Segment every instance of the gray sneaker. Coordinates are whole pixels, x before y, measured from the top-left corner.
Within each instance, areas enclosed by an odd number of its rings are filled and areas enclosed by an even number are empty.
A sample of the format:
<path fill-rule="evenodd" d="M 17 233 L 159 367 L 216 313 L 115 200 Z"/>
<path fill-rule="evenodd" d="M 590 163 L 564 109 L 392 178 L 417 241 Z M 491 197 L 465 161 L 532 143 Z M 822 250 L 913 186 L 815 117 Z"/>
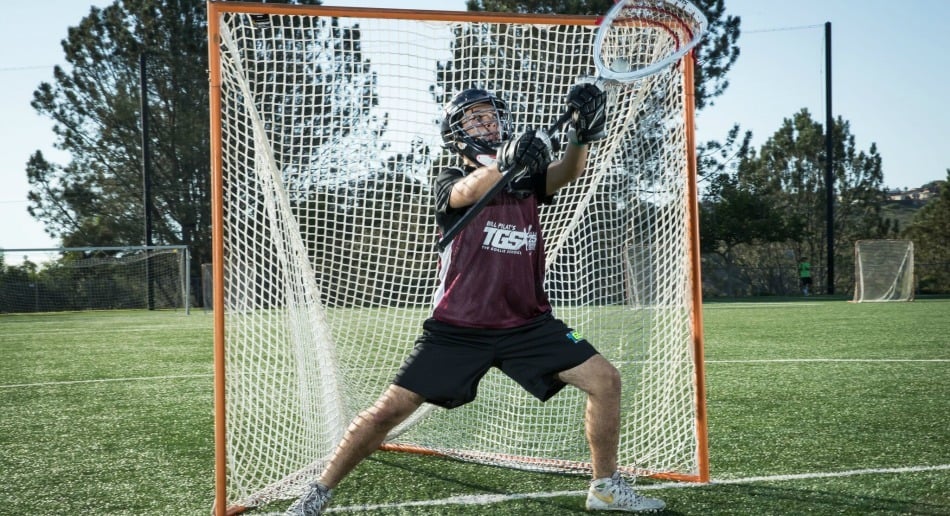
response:
<path fill-rule="evenodd" d="M 591 510 L 624 511 L 629 512 L 652 512 L 659 511 L 665 508 L 665 503 L 661 500 L 643 496 L 634 491 L 631 486 L 626 483 L 619 473 L 615 472 L 611 477 L 598 479 L 591 482 L 586 502 L 586 509 Z"/>
<path fill-rule="evenodd" d="M 313 482 L 306 489 L 299 499 L 294 502 L 288 509 L 285 514 L 287 516 L 316 516 L 322 514 L 323 510 L 329 504 L 333 490 L 317 482 Z"/>

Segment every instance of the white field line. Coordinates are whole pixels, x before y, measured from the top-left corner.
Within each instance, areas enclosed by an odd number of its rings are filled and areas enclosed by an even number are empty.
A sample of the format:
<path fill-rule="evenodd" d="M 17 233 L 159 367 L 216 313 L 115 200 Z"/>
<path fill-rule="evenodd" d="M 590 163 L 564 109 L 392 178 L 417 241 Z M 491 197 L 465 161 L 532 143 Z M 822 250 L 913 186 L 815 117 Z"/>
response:
<path fill-rule="evenodd" d="M 835 472 L 826 472 L 752 477 L 729 479 L 716 479 L 707 484 L 695 483 L 665 483 L 641 485 L 636 486 L 638 491 L 670 489 L 701 488 L 720 485 L 742 484 L 764 482 L 778 482 L 815 479 L 848 477 L 863 475 L 896 474 L 950 470 L 950 464 L 942 465 L 865 469 Z M 434 507 L 456 505 L 482 505 L 527 499 L 539 499 L 566 496 L 583 496 L 587 491 L 558 491 L 556 492 L 520 493 L 506 495 L 496 494 L 455 496 L 437 500 L 430 500 L 388 504 L 365 505 L 331 508 L 327 509 L 327 513 L 346 512 L 354 512 L 384 509 L 397 509 L 419 507 Z"/>
<path fill-rule="evenodd" d="M 705 360 L 706 364 L 735 363 L 739 364 L 748 363 L 829 363 L 841 362 L 846 363 L 850 362 L 859 363 L 891 363 L 914 362 L 933 362 L 937 363 L 946 362 L 950 362 L 950 359 L 894 359 L 890 358 L 876 359 L 855 359 L 833 358 L 812 358 L 810 359 L 747 359 L 725 360 Z"/>
<path fill-rule="evenodd" d="M 703 304 L 703 309 L 712 309 L 714 310 L 725 309 L 754 308 L 759 307 L 778 307 L 785 308 L 808 307 L 813 307 L 819 305 L 819 302 L 800 302 L 761 302 L 745 303 L 741 302 L 708 304 Z"/>
<path fill-rule="evenodd" d="M 65 381 L 43 382 L 24 384 L 16 384 L 0 385 L 0 389 L 9 388 L 27 388 L 36 387 L 59 386 L 83 384 L 121 382 L 179 379 L 202 378 L 212 378 L 214 374 L 195 374 L 191 375 L 173 375 L 149 377 L 134 377 L 122 378 L 100 379 Z"/>
<path fill-rule="evenodd" d="M 929 363 L 941 363 L 950 362 L 950 359 L 849 359 L 815 358 L 813 359 L 777 359 L 725 360 L 705 360 L 706 364 L 741 364 L 746 363 L 750 364 L 769 363 L 832 363 L 836 362 L 873 363 L 912 363 L 916 362 Z M 41 387 L 95 383 L 158 380 L 213 377 L 213 374 L 196 374 L 192 375 L 181 375 L 100 379 L 44 382 L 17 384 L 0 385 L 0 389 L 7 388 L 18 388 Z"/>
<path fill-rule="evenodd" d="M 191 331 L 196 327 L 184 326 L 178 326 L 172 327 L 164 325 L 155 325 L 153 326 L 127 327 L 92 329 L 83 329 L 82 334 L 108 334 L 138 332 L 152 332 L 156 330 L 166 331 L 170 330 Z M 71 329 L 52 329 L 48 330 L 40 330 L 28 332 L 16 332 L 4 333 L 0 338 L 4 340 L 9 341 L 19 337 L 33 337 L 41 335 L 71 335 L 76 332 Z"/>

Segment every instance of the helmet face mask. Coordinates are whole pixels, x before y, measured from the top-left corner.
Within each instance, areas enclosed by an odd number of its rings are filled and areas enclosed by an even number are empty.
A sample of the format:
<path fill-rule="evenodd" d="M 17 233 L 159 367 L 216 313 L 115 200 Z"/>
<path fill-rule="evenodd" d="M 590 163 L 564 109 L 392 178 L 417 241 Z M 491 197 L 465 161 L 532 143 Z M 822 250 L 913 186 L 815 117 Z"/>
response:
<path fill-rule="evenodd" d="M 442 136 L 445 146 L 461 156 L 478 165 L 484 166 L 494 162 L 500 145 L 511 136 L 510 112 L 506 103 L 487 90 L 479 89 L 468 89 L 459 94 L 446 106 L 441 127 Z"/>

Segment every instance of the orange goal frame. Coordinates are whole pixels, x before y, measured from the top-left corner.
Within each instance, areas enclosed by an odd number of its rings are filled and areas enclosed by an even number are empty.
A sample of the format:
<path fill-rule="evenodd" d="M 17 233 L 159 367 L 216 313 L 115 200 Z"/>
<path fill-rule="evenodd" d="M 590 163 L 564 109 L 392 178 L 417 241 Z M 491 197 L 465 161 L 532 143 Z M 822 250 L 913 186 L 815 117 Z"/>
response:
<path fill-rule="evenodd" d="M 452 11 L 432 11 L 401 9 L 310 6 L 207 0 L 209 46 L 210 161 L 211 172 L 213 312 L 214 416 L 214 477 L 215 481 L 213 515 L 239 514 L 247 508 L 239 506 L 227 506 L 227 477 L 228 473 L 225 401 L 225 319 L 224 228 L 222 158 L 221 95 L 220 16 L 226 13 L 307 15 L 442 21 L 460 21 L 510 23 L 536 23 L 596 25 L 598 17 L 566 15 L 526 15 L 499 13 Z M 695 48 L 682 59 L 685 98 L 686 134 L 688 224 L 687 232 L 692 294 L 691 320 L 693 339 L 692 345 L 695 373 L 696 438 L 699 470 L 697 475 L 677 474 L 656 474 L 654 478 L 705 483 L 710 481 L 705 379 L 699 234 L 698 196 L 694 117 L 695 108 L 694 85 Z M 430 450 L 402 445 L 383 445 L 381 449 L 429 454 L 439 454 Z"/>

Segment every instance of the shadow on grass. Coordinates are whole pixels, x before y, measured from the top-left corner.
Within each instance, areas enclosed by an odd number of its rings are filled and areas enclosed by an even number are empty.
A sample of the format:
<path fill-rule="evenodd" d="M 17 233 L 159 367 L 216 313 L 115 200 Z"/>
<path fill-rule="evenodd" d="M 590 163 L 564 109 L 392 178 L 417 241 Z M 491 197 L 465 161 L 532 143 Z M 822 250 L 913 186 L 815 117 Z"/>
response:
<path fill-rule="evenodd" d="M 380 453 L 376 452 L 364 463 L 373 469 L 384 468 L 389 470 L 387 476 L 395 481 L 396 503 L 408 503 L 412 500 L 426 501 L 456 497 L 497 495 L 516 497 L 521 493 L 535 492 L 585 491 L 587 486 L 587 478 L 580 476 L 528 472 L 468 463 L 447 458 L 416 456 L 398 453 Z M 501 503 L 487 503 L 483 505 L 448 504 L 429 507 L 407 507 L 400 509 L 382 511 L 377 514 L 400 514 L 408 510 L 414 514 L 479 514 L 489 512 L 496 514 L 585 514 L 583 496 L 562 496 L 556 497 L 515 499 Z M 359 496 L 365 502 L 366 494 L 364 490 Z"/>

